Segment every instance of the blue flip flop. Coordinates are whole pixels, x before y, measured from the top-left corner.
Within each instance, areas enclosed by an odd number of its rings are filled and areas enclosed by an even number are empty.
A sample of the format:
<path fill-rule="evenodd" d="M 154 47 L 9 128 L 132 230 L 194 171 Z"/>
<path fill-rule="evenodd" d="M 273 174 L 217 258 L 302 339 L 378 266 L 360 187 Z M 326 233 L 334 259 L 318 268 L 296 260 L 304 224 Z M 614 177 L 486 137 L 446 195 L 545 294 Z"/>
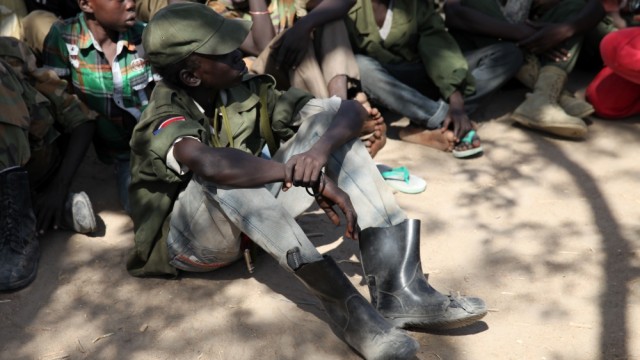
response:
<path fill-rule="evenodd" d="M 454 157 L 459 158 L 467 158 L 475 156 L 483 152 L 482 145 L 477 147 L 472 147 L 468 149 L 464 150 L 453 150 L 452 153 Z M 474 138 L 478 137 L 475 130 L 470 130 L 463 138 L 458 144 L 458 146 L 462 144 L 472 146 Z"/>
<path fill-rule="evenodd" d="M 408 169 L 404 166 L 394 168 L 381 164 L 377 164 L 376 166 L 389 186 L 401 192 L 411 194 L 415 194 L 423 192 L 426 188 L 426 181 L 420 177 L 410 174 Z"/>

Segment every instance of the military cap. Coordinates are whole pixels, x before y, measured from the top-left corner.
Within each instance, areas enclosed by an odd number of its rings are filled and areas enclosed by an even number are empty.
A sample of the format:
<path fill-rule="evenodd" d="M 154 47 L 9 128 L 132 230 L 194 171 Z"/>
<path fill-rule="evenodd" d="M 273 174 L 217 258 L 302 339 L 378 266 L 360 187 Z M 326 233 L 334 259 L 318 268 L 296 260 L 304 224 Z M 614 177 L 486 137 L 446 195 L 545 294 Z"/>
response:
<path fill-rule="evenodd" d="M 143 47 L 152 66 L 163 67 L 174 64 L 186 58 L 193 53 L 208 55 L 222 55 L 232 52 L 240 46 L 247 36 L 252 25 L 250 21 L 235 19 L 226 19 L 204 4 L 186 2 L 172 4 L 158 11 L 147 25 L 143 33 Z"/>

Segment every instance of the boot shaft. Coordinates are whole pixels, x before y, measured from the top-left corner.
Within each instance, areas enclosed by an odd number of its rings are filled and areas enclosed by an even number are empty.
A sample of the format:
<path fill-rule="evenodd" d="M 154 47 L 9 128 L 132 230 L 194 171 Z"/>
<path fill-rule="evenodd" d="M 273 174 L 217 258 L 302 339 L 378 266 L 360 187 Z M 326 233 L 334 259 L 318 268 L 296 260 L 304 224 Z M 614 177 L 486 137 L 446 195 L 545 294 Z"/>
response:
<path fill-rule="evenodd" d="M 6 169 L 0 173 L 0 291 L 16 289 L 26 286 L 33 281 L 36 275 L 39 256 L 39 245 L 36 236 L 36 221 L 32 206 L 27 172 L 19 167 Z"/>
<path fill-rule="evenodd" d="M 0 172 L 0 199 L 2 206 L 0 206 L 0 230 L 2 238 L 0 240 L 1 244 L 8 244 L 17 251 L 22 251 L 23 243 L 35 237 L 36 220 L 32 206 L 28 174 L 22 167 L 14 167 Z"/>
<path fill-rule="evenodd" d="M 421 272 L 420 250 L 420 220 L 414 219 L 409 219 L 397 225 L 383 228 L 368 228 L 361 232 L 359 243 L 363 270 L 369 284 L 374 276 L 376 285 L 390 291 L 404 287 L 415 279 L 416 270 Z"/>
<path fill-rule="evenodd" d="M 395 328 L 377 312 L 369 302 L 358 292 L 332 258 L 325 256 L 323 260 L 304 265 L 295 271 L 296 275 L 314 295 L 318 297 L 331 320 L 339 329 L 338 334 L 348 344 L 361 354 L 366 359 L 412 359 L 419 348 L 419 343 L 400 330 Z"/>
<path fill-rule="evenodd" d="M 541 68 L 533 89 L 534 96 L 541 96 L 547 99 L 550 103 L 557 104 L 558 100 L 566 85 L 568 75 L 566 71 L 556 66 L 548 65 Z"/>

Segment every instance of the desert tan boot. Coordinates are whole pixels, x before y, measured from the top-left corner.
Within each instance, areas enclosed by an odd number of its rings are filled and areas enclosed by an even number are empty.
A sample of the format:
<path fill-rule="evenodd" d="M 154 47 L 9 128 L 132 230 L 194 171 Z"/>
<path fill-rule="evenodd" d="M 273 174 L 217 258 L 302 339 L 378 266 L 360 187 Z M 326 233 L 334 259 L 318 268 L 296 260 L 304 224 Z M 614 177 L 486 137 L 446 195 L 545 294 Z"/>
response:
<path fill-rule="evenodd" d="M 513 120 L 525 126 L 544 131 L 557 135 L 570 138 L 581 138 L 585 136 L 587 132 L 587 127 L 585 123 L 582 119 L 567 114 L 559 104 L 558 100 L 566 82 L 567 78 L 567 74 L 563 69 L 550 65 L 541 68 L 532 93 L 527 94 L 525 101 L 516 108 L 512 115 Z"/>
<path fill-rule="evenodd" d="M 586 101 L 575 97 L 568 90 L 563 90 L 559 96 L 558 103 L 567 114 L 574 117 L 583 118 L 592 114 L 596 111 L 591 104 Z M 528 54 L 525 56 L 523 65 L 515 76 L 518 80 L 528 88 L 533 89 L 538 78 L 541 65 L 536 55 Z"/>

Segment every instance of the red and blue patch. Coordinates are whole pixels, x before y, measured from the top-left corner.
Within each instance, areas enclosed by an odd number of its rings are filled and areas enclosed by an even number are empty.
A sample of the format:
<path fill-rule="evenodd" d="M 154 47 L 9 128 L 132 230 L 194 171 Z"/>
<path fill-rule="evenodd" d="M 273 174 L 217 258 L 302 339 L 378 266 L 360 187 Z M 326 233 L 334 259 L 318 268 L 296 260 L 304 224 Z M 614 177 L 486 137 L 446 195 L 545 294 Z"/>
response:
<path fill-rule="evenodd" d="M 154 135 L 158 135 L 164 128 L 172 124 L 177 122 L 186 121 L 185 117 L 183 116 L 174 116 L 169 118 L 168 118 L 161 122 L 160 124 L 153 132 Z"/>

